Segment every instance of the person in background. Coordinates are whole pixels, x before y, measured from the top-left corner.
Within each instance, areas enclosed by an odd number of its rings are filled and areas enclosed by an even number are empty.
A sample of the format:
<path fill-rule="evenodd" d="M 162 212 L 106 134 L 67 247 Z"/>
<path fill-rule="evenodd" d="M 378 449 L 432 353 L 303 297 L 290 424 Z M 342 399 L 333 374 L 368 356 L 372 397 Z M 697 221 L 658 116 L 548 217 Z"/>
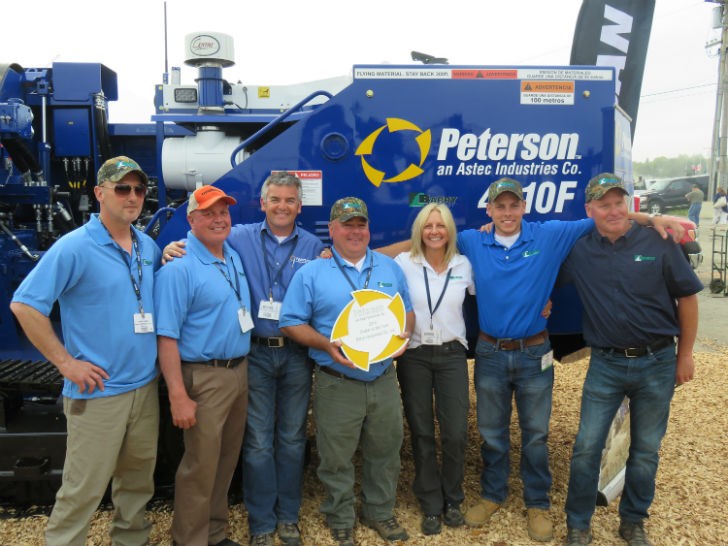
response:
<path fill-rule="evenodd" d="M 168 389 L 173 424 L 183 430 L 185 451 L 176 472 L 172 536 L 175 546 L 241 546 L 226 536 L 228 520 L 228 491 L 240 454 L 245 426 L 247 406 L 247 355 L 250 349 L 250 331 L 253 327 L 248 282 L 239 257 L 226 241 L 231 229 L 229 206 L 237 202 L 217 187 L 205 185 L 192 192 L 187 207 L 187 218 L 191 228 L 187 236 L 189 257 L 169 263 L 158 271 L 154 290 L 160 366 Z"/>
<path fill-rule="evenodd" d="M 631 546 L 651 546 L 644 525 L 654 495 L 660 445 L 667 428 L 670 406 L 675 386 L 692 380 L 694 373 L 693 347 L 698 325 L 698 293 L 703 287 L 677 245 L 662 239 L 655 231 L 632 223 L 628 217 L 627 193 L 621 180 L 613 173 L 602 173 L 591 179 L 586 189 L 586 214 L 595 221 L 596 230 L 577 242 L 562 267 L 561 281 L 574 283 L 584 306 L 583 325 L 584 338 L 591 349 L 589 368 L 583 388 L 579 428 L 574 446 L 565 508 L 568 531 L 566 542 L 568 546 L 586 545 L 592 541 L 590 523 L 596 503 L 601 457 L 611 423 L 625 396 L 630 400 L 630 445 L 624 487 L 619 505 L 619 535 Z"/>
<path fill-rule="evenodd" d="M 415 468 L 413 488 L 423 514 L 421 529 L 426 536 L 440 533 L 442 522 L 451 527 L 460 527 L 464 522 L 460 506 L 464 499 L 463 483 L 469 401 L 469 383 L 466 352 L 467 346 L 463 304 L 466 291 L 474 292 L 471 266 L 469 260 L 457 252 L 455 223 L 449 208 L 440 204 L 429 204 L 420 210 L 412 225 L 411 251 L 399 254 L 395 259 L 405 274 L 416 319 L 408 349 L 397 359 L 397 374 L 411 437 Z M 441 462 L 438 466 L 435 415 L 439 424 L 441 452 Z"/>
<path fill-rule="evenodd" d="M 713 224 L 715 225 L 728 223 L 728 203 L 726 199 L 726 190 L 722 187 L 718 187 L 715 194 L 713 202 L 714 213 L 713 216 Z"/>
<path fill-rule="evenodd" d="M 99 169 L 94 193 L 101 211 L 92 215 L 88 223 L 60 238 L 47 252 L 18 288 L 13 297 L 11 308 L 29 339 L 64 377 L 63 405 L 67 428 L 66 453 L 62 481 L 46 530 L 46 545 L 51 546 L 84 546 L 91 520 L 111 480 L 111 494 L 114 510 L 110 533 L 114 544 L 141 546 L 147 544 L 151 525 L 145 518 L 145 509 L 154 492 L 153 475 L 156 461 L 159 418 L 157 353 L 153 301 L 154 272 L 160 265 L 160 251 L 153 240 L 132 226 L 141 213 L 149 179 L 136 162 L 123 155 L 108 160 Z M 49 316 L 56 300 L 61 309 L 63 344 L 55 333 Z"/>
<path fill-rule="evenodd" d="M 336 543 L 340 546 L 354 546 L 353 529 L 356 520 L 354 487 L 355 481 L 354 455 L 359 447 L 362 455 L 361 479 L 362 523 L 374 529 L 387 541 L 408 540 L 408 535 L 393 514 L 400 466 L 400 452 L 403 436 L 402 404 L 392 358 L 369 364 L 368 371 L 358 367 L 342 353 L 340 341 L 329 341 L 337 317 L 352 301 L 352 291 L 371 288 L 392 296 L 401 295 L 406 313 L 405 331 L 399 334 L 405 337 L 412 331 L 414 319 L 404 274 L 392 259 L 369 249 L 369 218 L 366 204 L 358 198 L 346 197 L 335 202 L 330 211 L 329 233 L 333 242 L 332 259 L 316 260 L 305 265 L 292 279 L 283 301 L 279 324 L 281 331 L 295 341 L 310 347 L 309 353 L 317 364 L 313 404 L 316 427 L 316 443 L 320 459 L 318 474 L 328 493 L 321 507 Z"/>
<path fill-rule="evenodd" d="M 693 184 L 692 190 L 685 195 L 685 197 L 689 204 L 688 214 L 688 218 L 695 223 L 696 227 L 699 227 L 700 215 L 703 201 L 705 198 L 704 192 L 699 188 L 698 184 Z"/>

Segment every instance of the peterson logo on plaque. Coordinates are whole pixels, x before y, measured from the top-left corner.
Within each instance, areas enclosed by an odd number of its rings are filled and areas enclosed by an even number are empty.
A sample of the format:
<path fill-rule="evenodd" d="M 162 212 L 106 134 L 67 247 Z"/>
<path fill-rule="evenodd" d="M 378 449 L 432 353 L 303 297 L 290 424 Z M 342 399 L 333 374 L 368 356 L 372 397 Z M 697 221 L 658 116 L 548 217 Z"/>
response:
<path fill-rule="evenodd" d="M 331 341 L 340 341 L 342 350 L 347 358 L 363 371 L 368 371 L 371 364 L 387 359 L 398 352 L 408 341 L 398 336 L 405 329 L 405 313 L 404 303 L 398 292 L 394 297 L 376 290 L 364 289 L 352 292 L 352 299 L 339 315 L 335 323 L 330 337 Z"/>

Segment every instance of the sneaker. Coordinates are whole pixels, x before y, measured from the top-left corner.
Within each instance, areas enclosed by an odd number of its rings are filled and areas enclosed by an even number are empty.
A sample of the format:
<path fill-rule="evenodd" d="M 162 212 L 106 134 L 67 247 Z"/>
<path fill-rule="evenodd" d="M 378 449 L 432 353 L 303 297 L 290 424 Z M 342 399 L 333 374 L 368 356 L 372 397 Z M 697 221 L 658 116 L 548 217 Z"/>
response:
<path fill-rule="evenodd" d="M 279 523 L 277 526 L 277 532 L 281 542 L 285 546 L 300 546 L 301 542 L 301 535 L 297 523 Z"/>
<path fill-rule="evenodd" d="M 567 528 L 567 535 L 566 539 L 565 546 L 581 546 L 590 544 L 592 541 L 592 535 L 590 529 L 582 530 L 583 529 Z"/>
<path fill-rule="evenodd" d="M 621 521 L 619 529 L 619 535 L 626 541 L 629 546 L 652 546 L 652 544 L 649 540 L 643 526 L 643 521 L 635 522 Z"/>
<path fill-rule="evenodd" d="M 550 541 L 553 537 L 553 527 L 548 510 L 535 508 L 528 508 L 527 513 L 527 527 L 530 538 L 536 541 Z"/>
<path fill-rule="evenodd" d="M 353 530 L 350 528 L 331 528 L 331 534 L 338 546 L 354 546 L 353 534 Z"/>
<path fill-rule="evenodd" d="M 481 499 L 478 503 L 470 508 L 465 515 L 464 520 L 467 525 L 474 527 L 480 527 L 488 523 L 492 515 L 499 509 L 501 505 L 486 499 Z"/>
<path fill-rule="evenodd" d="M 435 535 L 441 533 L 442 527 L 441 521 L 439 515 L 425 515 L 422 520 L 421 527 L 422 533 L 425 535 Z"/>
<path fill-rule="evenodd" d="M 445 511 L 443 517 L 444 523 L 449 527 L 458 527 L 463 526 L 465 522 L 463 514 L 460 509 L 458 505 L 446 504 Z"/>
<path fill-rule="evenodd" d="M 252 536 L 250 542 L 250 546 L 274 546 L 274 535 L 271 531 L 270 533 L 266 533 Z"/>
<path fill-rule="evenodd" d="M 404 528 L 397 522 L 396 518 L 392 517 L 385 520 L 377 521 L 363 520 L 362 523 L 367 526 L 375 530 L 383 538 L 388 541 L 404 541 L 408 540 L 409 536 Z"/>

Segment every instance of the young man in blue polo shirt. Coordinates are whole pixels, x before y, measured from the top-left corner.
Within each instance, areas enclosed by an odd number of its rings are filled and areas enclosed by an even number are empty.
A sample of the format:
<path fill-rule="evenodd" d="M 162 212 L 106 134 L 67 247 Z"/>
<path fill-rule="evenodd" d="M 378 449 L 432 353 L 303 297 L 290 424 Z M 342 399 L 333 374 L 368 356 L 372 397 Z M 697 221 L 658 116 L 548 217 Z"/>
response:
<path fill-rule="evenodd" d="M 603 173 L 591 179 L 586 190 L 586 211 L 597 227 L 594 231 L 576 243 L 562 269 L 564 281 L 573 281 L 584 305 L 583 327 L 584 337 L 591 350 L 589 369 L 583 388 L 579 429 L 574 446 L 566 507 L 569 546 L 585 545 L 591 542 L 590 522 L 596 503 L 601 456 L 612 420 L 625 396 L 630 400 L 630 447 L 623 490 L 619 506 L 620 520 L 619 534 L 631 546 L 650 546 L 643 524 L 654 495 L 659 446 L 667 428 L 670 405 L 675 386 L 691 380 L 694 374 L 693 348 L 698 326 L 698 293 L 703 287 L 678 246 L 663 240 L 652 230 L 630 223 L 627 213 L 626 191 L 620 179 L 611 173 Z"/>
<path fill-rule="evenodd" d="M 320 254 L 323 244 L 317 237 L 295 224 L 302 207 L 302 188 L 300 179 L 288 172 L 275 172 L 266 179 L 261 190 L 260 203 L 266 217 L 262 222 L 233 225 L 227 242 L 240 255 L 249 283 L 254 324 L 248 370 L 248 416 L 243 448 L 243 490 L 252 546 L 273 546 L 275 530 L 285 546 L 298 546 L 301 541 L 298 519 L 301 504 L 306 440 L 306 427 L 312 379 L 312 371 L 306 348 L 285 338 L 278 327 L 280 306 L 288 286 L 295 272 Z M 171 243 L 163 254 L 169 259 L 183 255 L 182 244 Z"/>
<path fill-rule="evenodd" d="M 160 366 L 168 389 L 173 424 L 184 430 L 185 451 L 176 474 L 172 537 L 176 546 L 240 546 L 226 536 L 228 517 L 227 495 L 240 452 L 245 425 L 247 402 L 247 357 L 250 347 L 250 332 L 253 326 L 248 283 L 238 255 L 226 242 L 231 226 L 228 206 L 237 202 L 215 186 L 204 186 L 194 191 L 188 202 L 188 220 L 191 227 L 187 240 L 188 258 L 165 265 L 158 273 L 154 290 Z"/>
<path fill-rule="evenodd" d="M 458 235 L 458 249 L 473 263 L 480 332 L 475 351 L 475 379 L 478 427 L 483 441 L 481 449 L 484 465 L 481 478 L 482 499 L 465 514 L 466 524 L 473 526 L 484 526 L 505 501 L 508 493 L 511 406 L 515 396 L 522 438 L 521 474 L 529 535 L 533 540 L 548 541 L 553 537 L 552 523 L 549 515 L 551 479 L 548 463 L 547 441 L 552 399 L 553 378 L 552 353 L 546 327 L 547 318 L 542 314 L 550 295 L 561 265 L 576 241 L 594 229 L 594 220 L 530 222 L 523 220 L 526 208 L 521 185 L 515 179 L 503 178 L 491 183 L 488 194 L 487 214 L 491 217 L 494 229 L 485 231 L 465 230 Z M 652 221 L 647 214 L 634 213 L 634 217 L 645 223 Z M 680 225 L 662 217 L 658 224 Z"/>
<path fill-rule="evenodd" d="M 111 480 L 115 512 L 111 533 L 115 543 L 140 546 L 147 543 L 151 525 L 144 517 L 146 506 L 154 491 L 153 474 L 156 459 L 159 416 L 153 298 L 154 271 L 159 267 L 160 252 L 154 241 L 132 226 L 142 210 L 148 179 L 137 163 L 128 157 L 120 156 L 107 160 L 98 171 L 94 193 L 100 205 L 100 213 L 92 216 L 88 223 L 59 239 L 47 252 L 15 292 L 11 308 L 30 340 L 64 377 L 63 404 L 67 427 L 67 447 L 62 483 L 46 531 L 46 544 L 50 546 L 84 546 L 90 522 Z M 56 300 L 60 305 L 63 344 L 53 329 L 49 316 Z"/>
<path fill-rule="evenodd" d="M 361 484 L 362 496 L 362 521 L 388 541 L 405 540 L 409 537 L 393 515 L 400 464 L 400 451 L 403 434 L 403 419 L 398 384 L 391 358 L 371 364 L 368 371 L 353 366 L 330 336 L 338 316 L 352 300 L 352 291 L 371 288 L 391 295 L 401 294 L 407 314 L 406 331 L 410 333 L 415 321 L 404 275 L 394 260 L 368 249 L 370 237 L 367 206 L 361 199 L 347 197 L 337 201 L 331 208 L 329 229 L 333 244 L 333 259 L 314 261 L 304 266 L 292 279 L 283 302 L 279 324 L 284 334 L 307 346 L 317 365 L 313 407 L 317 433 L 317 446 L 320 457 L 318 475 L 327 490 L 327 497 L 321 507 L 336 543 L 341 546 L 354 546 L 353 529 L 356 517 L 354 487 L 355 480 L 354 453 L 361 446 L 362 460 Z"/>

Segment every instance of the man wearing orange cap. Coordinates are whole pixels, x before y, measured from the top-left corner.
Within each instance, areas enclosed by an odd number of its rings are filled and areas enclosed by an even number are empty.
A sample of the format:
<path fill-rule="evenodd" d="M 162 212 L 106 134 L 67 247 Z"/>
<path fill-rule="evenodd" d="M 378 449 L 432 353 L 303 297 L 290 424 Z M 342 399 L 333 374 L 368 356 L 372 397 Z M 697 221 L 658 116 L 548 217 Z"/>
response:
<path fill-rule="evenodd" d="M 217 187 L 203 186 L 195 191 L 189 199 L 187 220 L 192 228 L 187 236 L 188 259 L 173 261 L 158 272 L 155 288 L 159 361 L 168 389 L 173 423 L 184 430 L 185 451 L 176 474 L 172 537 L 176 546 L 212 545 L 219 546 L 240 546 L 225 535 L 228 518 L 227 494 L 240 452 L 247 412 L 247 357 L 250 347 L 250 331 L 253 327 L 248 283 L 239 256 L 225 241 L 232 229 L 228 206 L 237 202 Z"/>

